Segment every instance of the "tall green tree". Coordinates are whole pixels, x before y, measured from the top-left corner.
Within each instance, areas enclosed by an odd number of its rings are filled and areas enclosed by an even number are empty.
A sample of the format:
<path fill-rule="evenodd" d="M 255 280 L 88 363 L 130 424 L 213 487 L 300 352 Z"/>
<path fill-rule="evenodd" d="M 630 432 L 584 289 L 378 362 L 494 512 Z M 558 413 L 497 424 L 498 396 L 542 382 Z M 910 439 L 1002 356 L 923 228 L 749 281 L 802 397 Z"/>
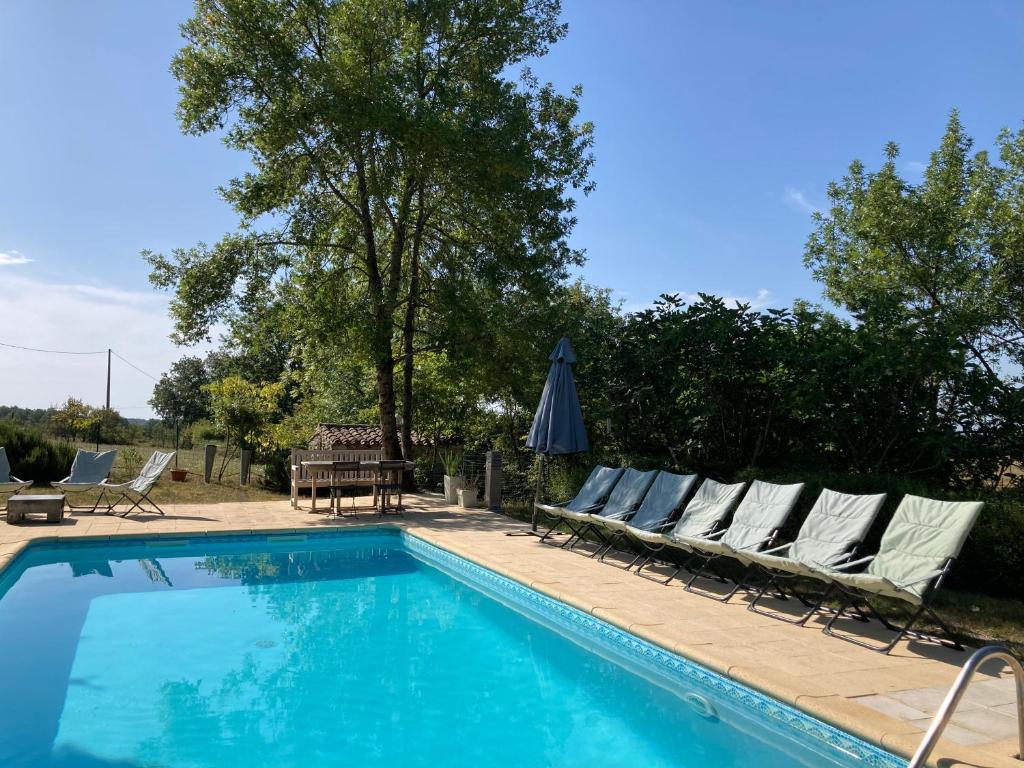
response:
<path fill-rule="evenodd" d="M 474 296 L 530 295 L 539 304 L 582 256 L 566 244 L 574 223 L 572 190 L 589 190 L 591 127 L 578 121 L 578 89 L 565 96 L 525 72 L 517 82 L 508 78 L 509 69 L 543 53 L 566 33 L 557 0 L 195 0 L 195 15 L 181 27 L 187 43 L 171 65 L 181 89 L 179 114 L 183 129 L 192 135 L 223 131 L 227 145 L 252 157 L 252 171 L 229 182 L 222 193 L 241 215 L 241 229 L 213 245 L 177 250 L 166 256 L 146 252 L 155 285 L 176 290 L 171 308 L 179 342 L 194 342 L 206 336 L 214 322 L 255 312 L 272 300 L 283 301 L 296 352 L 331 350 L 372 366 L 386 456 L 400 456 L 396 404 L 405 402 L 404 437 L 412 430 L 415 361 L 425 313 L 435 314 L 435 327 L 465 328 L 467 316 L 457 308 Z M 404 368 L 399 397 L 394 376 L 400 360 Z"/>
<path fill-rule="evenodd" d="M 206 387 L 210 380 L 210 375 L 204 362 L 199 358 L 186 356 L 173 363 L 169 372 L 163 374 L 155 386 L 149 403 L 165 423 L 174 429 L 174 439 L 175 451 L 178 451 L 181 427 L 189 425 L 199 420 L 210 416 L 210 397 Z"/>
<path fill-rule="evenodd" d="M 92 423 L 92 417 L 93 409 L 77 398 L 70 397 L 59 406 L 52 409 L 49 417 L 51 430 L 57 437 L 69 441 L 77 440 L 79 436 L 87 432 Z"/>
<path fill-rule="evenodd" d="M 223 480 L 223 475 L 231 459 L 243 448 L 260 446 L 266 443 L 271 422 L 279 413 L 279 403 L 284 391 L 282 383 L 254 384 L 236 376 L 230 376 L 204 386 L 210 397 L 210 406 L 214 423 L 225 432 L 226 445 L 218 475 L 218 481 Z"/>
<path fill-rule="evenodd" d="M 932 154 L 919 184 L 910 183 L 900 175 L 897 164 L 899 151 L 895 143 L 888 144 L 880 170 L 870 173 L 860 161 L 852 162 L 846 176 L 828 186 L 830 209 L 815 215 L 816 227 L 808 242 L 804 260 L 824 286 L 827 296 L 859 317 L 873 316 L 915 325 L 921 337 L 962 349 L 971 364 L 978 366 L 997 382 L 1006 377 L 999 370 L 1001 361 L 1024 362 L 1024 133 L 1003 132 L 997 140 L 1001 162 L 993 163 L 987 151 L 972 152 L 973 143 L 954 110 L 939 147 Z"/>
<path fill-rule="evenodd" d="M 916 391 L 928 402 L 928 409 L 917 413 L 922 435 L 938 436 L 944 428 L 948 437 L 919 441 L 924 455 L 934 454 L 934 467 L 954 458 L 961 474 L 996 476 L 1024 450 L 1024 395 L 1020 372 L 1024 359 L 1024 132 L 1003 131 L 996 140 L 998 158 L 994 161 L 987 151 L 975 151 L 956 111 L 952 112 L 939 147 L 932 153 L 919 184 L 906 181 L 898 171 L 899 147 L 890 142 L 880 169 L 870 173 L 860 161 L 851 162 L 847 175 L 829 186 L 830 210 L 815 215 L 816 227 L 806 247 L 805 261 L 824 284 L 827 297 L 848 309 L 878 339 L 896 339 L 918 366 Z M 953 457 L 947 447 L 967 443 L 988 449 Z M 971 435 L 972 441 L 957 440 L 959 435 Z"/>

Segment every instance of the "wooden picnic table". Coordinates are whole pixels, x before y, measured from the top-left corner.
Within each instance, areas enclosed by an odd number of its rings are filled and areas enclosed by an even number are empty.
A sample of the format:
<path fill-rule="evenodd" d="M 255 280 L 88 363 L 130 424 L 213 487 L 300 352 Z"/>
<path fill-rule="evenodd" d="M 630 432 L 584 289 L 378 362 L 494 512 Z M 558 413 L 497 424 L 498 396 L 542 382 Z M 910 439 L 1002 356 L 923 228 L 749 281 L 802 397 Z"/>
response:
<path fill-rule="evenodd" d="M 311 483 L 311 513 L 316 511 L 317 472 L 323 472 L 330 471 L 336 462 L 332 460 L 305 460 L 300 462 L 302 467 L 306 469 L 309 474 Z M 359 460 L 359 466 L 360 472 L 377 470 L 383 460 Z M 412 471 L 415 467 L 415 463 L 411 461 L 404 461 L 404 471 Z M 374 484 L 374 507 L 376 507 L 377 500 L 376 487 Z M 372 485 L 372 478 L 367 484 Z"/>

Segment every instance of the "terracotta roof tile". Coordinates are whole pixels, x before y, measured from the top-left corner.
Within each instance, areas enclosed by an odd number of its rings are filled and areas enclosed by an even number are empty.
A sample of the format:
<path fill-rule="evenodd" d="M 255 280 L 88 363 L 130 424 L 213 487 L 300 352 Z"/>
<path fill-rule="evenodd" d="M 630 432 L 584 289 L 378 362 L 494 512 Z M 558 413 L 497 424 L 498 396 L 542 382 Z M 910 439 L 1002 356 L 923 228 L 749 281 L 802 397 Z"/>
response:
<path fill-rule="evenodd" d="M 309 442 L 310 449 L 327 448 L 336 445 L 342 445 L 355 448 L 379 448 L 382 443 L 382 434 L 380 426 L 360 424 L 338 424 L 322 423 L 317 425 Z M 419 447 L 430 446 L 434 443 L 432 439 L 413 432 L 412 437 L 413 445 Z"/>

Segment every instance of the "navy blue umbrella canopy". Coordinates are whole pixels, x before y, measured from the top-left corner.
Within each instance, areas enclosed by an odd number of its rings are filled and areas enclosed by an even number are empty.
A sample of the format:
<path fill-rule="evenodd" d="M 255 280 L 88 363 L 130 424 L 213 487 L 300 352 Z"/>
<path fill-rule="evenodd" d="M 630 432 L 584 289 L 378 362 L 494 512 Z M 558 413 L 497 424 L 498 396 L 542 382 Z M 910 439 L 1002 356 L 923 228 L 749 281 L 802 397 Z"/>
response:
<path fill-rule="evenodd" d="M 551 364 L 535 417 L 527 438 L 526 447 L 542 455 L 560 455 L 584 452 L 590 450 L 571 368 L 576 359 L 574 351 L 568 337 L 562 337 L 549 357 Z"/>

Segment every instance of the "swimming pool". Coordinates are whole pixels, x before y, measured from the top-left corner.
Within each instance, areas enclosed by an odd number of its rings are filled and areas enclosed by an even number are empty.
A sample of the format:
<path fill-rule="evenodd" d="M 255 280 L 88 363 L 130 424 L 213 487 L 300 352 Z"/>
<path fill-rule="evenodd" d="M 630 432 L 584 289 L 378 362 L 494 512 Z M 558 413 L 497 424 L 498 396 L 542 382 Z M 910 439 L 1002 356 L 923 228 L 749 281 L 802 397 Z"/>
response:
<path fill-rule="evenodd" d="M 596 619 L 393 528 L 313 534 L 109 540 L 30 546 L 0 578 L 0 765 L 107 768 L 249 766 L 627 766 L 897 766 L 905 763 L 855 738 Z"/>

